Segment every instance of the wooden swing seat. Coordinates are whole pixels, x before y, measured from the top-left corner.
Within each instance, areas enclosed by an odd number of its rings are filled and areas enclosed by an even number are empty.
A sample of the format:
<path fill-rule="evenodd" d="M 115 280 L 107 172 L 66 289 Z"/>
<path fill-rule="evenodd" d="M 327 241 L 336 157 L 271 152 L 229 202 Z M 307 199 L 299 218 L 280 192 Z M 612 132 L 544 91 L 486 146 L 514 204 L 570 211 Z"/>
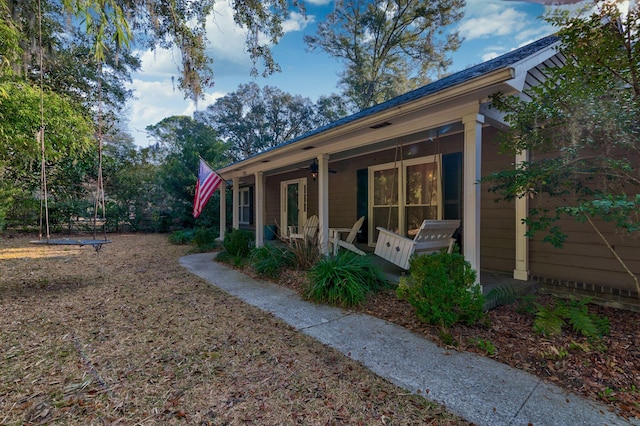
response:
<path fill-rule="evenodd" d="M 400 235 L 381 227 L 377 227 L 379 233 L 375 250 L 376 255 L 406 270 L 409 270 L 409 262 L 412 255 L 417 254 L 424 254 L 433 253 L 446 247 L 451 254 L 455 240 L 451 237 L 460 224 L 460 220 L 424 220 L 415 235 L 414 239 L 410 239 Z"/>
<path fill-rule="evenodd" d="M 50 245 L 76 245 L 81 247 L 91 245 L 98 253 L 104 244 L 108 244 L 112 242 L 111 240 L 79 239 L 69 239 L 66 238 L 62 239 L 47 239 L 30 241 L 31 244 Z"/>

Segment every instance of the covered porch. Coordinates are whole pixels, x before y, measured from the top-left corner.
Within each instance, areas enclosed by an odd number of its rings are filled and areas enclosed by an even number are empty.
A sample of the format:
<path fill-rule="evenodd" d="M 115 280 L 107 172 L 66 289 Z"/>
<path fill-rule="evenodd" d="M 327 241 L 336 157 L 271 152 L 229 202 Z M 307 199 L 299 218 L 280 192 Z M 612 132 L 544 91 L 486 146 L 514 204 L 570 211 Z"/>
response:
<path fill-rule="evenodd" d="M 529 279 L 526 228 L 521 219 L 526 216 L 527 200 L 522 198 L 512 205 L 497 205 L 478 181 L 491 171 L 511 166 L 526 159 L 526 152 L 514 159 L 498 155 L 495 140 L 498 129 L 504 125 L 501 115 L 490 108 L 489 96 L 495 92 L 516 93 L 524 86 L 529 70 L 550 58 L 554 52 L 548 39 L 539 46 L 508 54 L 513 63 L 506 64 L 504 58 L 489 67 L 484 64 L 445 78 L 422 88 L 340 120 L 303 136 L 219 170 L 232 186 L 232 228 L 236 229 L 243 225 L 255 230 L 256 246 L 265 244 L 265 227 L 277 227 L 282 234 L 291 226 L 301 226 L 310 216 L 317 215 L 319 250 L 326 255 L 330 252 L 330 228 L 350 228 L 359 217 L 366 217 L 357 243 L 368 250 L 374 248 L 377 237 L 377 227 L 382 226 L 400 235 L 408 236 L 425 220 L 459 220 L 462 228 L 460 243 L 463 255 L 475 270 L 505 273 L 518 280 Z M 220 208 L 220 223 L 226 224 L 226 205 Z M 479 280 L 489 282 L 490 275 L 482 273 Z M 220 230 L 221 238 L 225 231 L 223 225 Z"/>

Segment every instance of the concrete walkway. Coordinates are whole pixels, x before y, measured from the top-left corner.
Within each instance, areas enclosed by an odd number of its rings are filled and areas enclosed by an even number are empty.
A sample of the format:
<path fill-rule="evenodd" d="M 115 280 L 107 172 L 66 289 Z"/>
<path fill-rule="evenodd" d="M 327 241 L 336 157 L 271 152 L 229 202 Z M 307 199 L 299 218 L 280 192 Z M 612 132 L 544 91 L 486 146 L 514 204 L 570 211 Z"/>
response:
<path fill-rule="evenodd" d="M 607 407 L 567 392 L 530 374 L 482 356 L 445 349 L 403 328 L 374 317 L 324 305 L 317 305 L 303 300 L 291 290 L 266 282 L 253 279 L 237 271 L 213 261 L 213 253 L 188 255 L 181 259 L 181 264 L 191 272 L 228 293 L 283 320 L 298 330 L 358 361 L 378 375 L 405 389 L 415 393 L 419 391 L 429 399 L 444 405 L 453 412 L 478 425 L 640 425 L 640 422 L 629 422 L 608 411 Z"/>

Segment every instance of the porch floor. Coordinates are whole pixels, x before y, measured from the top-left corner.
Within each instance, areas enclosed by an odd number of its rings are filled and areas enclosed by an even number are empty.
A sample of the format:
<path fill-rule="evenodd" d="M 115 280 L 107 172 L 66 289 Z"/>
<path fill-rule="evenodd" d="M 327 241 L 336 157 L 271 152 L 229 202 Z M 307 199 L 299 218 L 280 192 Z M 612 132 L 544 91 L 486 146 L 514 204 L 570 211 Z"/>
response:
<path fill-rule="evenodd" d="M 531 287 L 536 283 L 532 281 L 523 281 L 512 278 L 509 274 L 505 273 L 486 271 L 480 271 L 480 282 L 483 287 L 483 292 L 485 295 L 493 289 L 497 287 L 503 287 L 507 286 L 512 287 Z M 369 257 L 374 265 L 382 269 L 388 280 L 393 283 L 397 284 L 402 276 L 409 272 L 375 255 L 371 252 L 367 252 L 367 257 Z"/>

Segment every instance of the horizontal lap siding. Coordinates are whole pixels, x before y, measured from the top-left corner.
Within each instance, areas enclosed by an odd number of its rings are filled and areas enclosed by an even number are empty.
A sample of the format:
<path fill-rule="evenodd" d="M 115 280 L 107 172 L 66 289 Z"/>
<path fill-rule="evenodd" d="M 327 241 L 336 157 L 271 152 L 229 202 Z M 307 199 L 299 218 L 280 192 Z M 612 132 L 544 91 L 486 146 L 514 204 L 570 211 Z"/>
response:
<path fill-rule="evenodd" d="M 512 273 L 515 266 L 515 207 L 513 203 L 501 202 L 495 203 L 496 195 L 488 192 L 489 185 L 485 183 L 482 187 L 481 196 L 481 223 L 480 236 L 481 256 L 480 263 L 482 269 L 487 270 L 506 272 Z M 484 128 L 483 133 L 482 160 L 482 177 L 486 176 L 495 171 L 503 170 L 512 167 L 514 158 L 506 155 L 498 154 L 498 147 L 495 141 L 496 130 L 492 128 Z"/>
<path fill-rule="evenodd" d="M 532 275 L 543 278 L 582 283 L 601 285 L 632 291 L 636 291 L 634 282 L 594 230 L 586 223 L 579 223 L 574 220 L 568 219 L 560 222 L 561 229 L 569 236 L 562 248 L 554 248 L 551 244 L 542 241 L 543 235 L 538 235 L 530 242 L 531 258 L 530 266 Z M 614 233 L 611 225 L 603 222 L 595 222 L 618 254 L 635 275 L 640 275 L 640 241 Z"/>
<path fill-rule="evenodd" d="M 636 288 L 633 280 L 589 223 L 578 223 L 574 218 L 566 217 L 556 223 L 568 237 L 562 249 L 554 248 L 551 244 L 542 241 L 545 234 L 541 233 L 534 236 L 530 244 L 530 268 L 532 275 L 546 282 L 552 281 L 557 282 L 587 284 L 597 287 L 602 286 L 636 293 Z M 596 226 L 635 275 L 640 275 L 640 240 L 616 231 L 612 224 L 601 221 L 594 221 Z M 542 195 L 531 201 L 531 207 L 552 209 L 556 205 L 556 199 Z M 536 155 L 534 159 L 548 157 L 552 154 Z"/>
<path fill-rule="evenodd" d="M 273 224 L 280 221 L 280 179 L 276 177 L 269 177 L 271 176 L 265 178 L 265 224 Z"/>
<path fill-rule="evenodd" d="M 357 218 L 356 216 L 357 208 L 357 180 L 356 169 L 343 167 L 338 170 L 331 165 L 331 169 L 339 171 L 335 174 L 329 174 L 329 227 L 341 228 L 352 227 Z"/>

